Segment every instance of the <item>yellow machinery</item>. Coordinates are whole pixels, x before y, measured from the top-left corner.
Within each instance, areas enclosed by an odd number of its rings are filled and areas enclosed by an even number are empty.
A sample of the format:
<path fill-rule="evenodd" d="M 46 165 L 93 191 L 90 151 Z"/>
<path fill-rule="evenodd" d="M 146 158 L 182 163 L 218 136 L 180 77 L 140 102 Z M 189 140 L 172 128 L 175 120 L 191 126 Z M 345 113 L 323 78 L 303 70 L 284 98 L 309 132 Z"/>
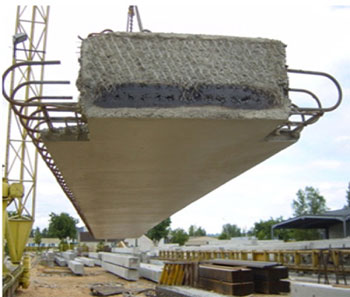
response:
<path fill-rule="evenodd" d="M 8 118 L 5 161 L 4 165 L 3 186 L 3 249 L 7 245 L 11 269 L 5 265 L 5 254 L 3 254 L 3 296 L 11 296 L 16 288 L 20 285 L 26 288 L 29 284 L 29 273 L 30 259 L 22 256 L 34 221 L 38 152 L 27 132 L 10 103 L 8 113 Z M 12 65 L 29 62 L 41 62 L 45 60 L 49 7 L 22 7 L 18 6 L 16 20 L 15 32 L 13 36 L 13 52 Z M 44 66 L 34 67 L 29 63 L 23 67 L 12 70 L 8 88 L 10 96 L 15 95 L 24 103 L 42 96 L 43 85 L 35 86 L 25 83 L 29 81 L 43 80 Z M 33 107 L 29 105 L 22 108 L 21 113 L 26 115 L 41 107 Z"/>

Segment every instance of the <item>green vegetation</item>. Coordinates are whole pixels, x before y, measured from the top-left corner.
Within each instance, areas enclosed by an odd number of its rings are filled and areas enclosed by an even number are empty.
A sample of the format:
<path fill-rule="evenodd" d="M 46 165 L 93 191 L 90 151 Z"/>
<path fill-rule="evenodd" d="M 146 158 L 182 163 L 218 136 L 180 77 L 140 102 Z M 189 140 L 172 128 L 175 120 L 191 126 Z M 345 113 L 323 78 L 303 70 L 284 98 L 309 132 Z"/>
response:
<path fill-rule="evenodd" d="M 40 246 L 42 239 L 42 235 L 41 235 L 39 227 L 38 226 L 34 232 L 34 243 L 38 245 L 39 246 Z"/>
<path fill-rule="evenodd" d="M 166 219 L 151 229 L 146 233 L 147 236 L 154 241 L 158 241 L 163 238 L 167 238 L 169 234 L 170 230 L 171 219 L 169 218 Z"/>
<path fill-rule="evenodd" d="M 272 226 L 285 220 L 283 218 L 282 216 L 279 217 L 275 219 L 271 218 L 270 219 L 265 221 L 261 220 L 260 221 L 255 223 L 254 226 L 250 232 L 250 235 L 254 235 L 257 239 L 262 240 L 267 240 L 272 239 Z M 293 231 L 284 229 L 274 230 L 274 237 L 279 239 L 282 240 L 286 241 L 290 240 L 293 236 L 292 232 Z"/>
<path fill-rule="evenodd" d="M 239 227 L 234 224 L 225 224 L 224 226 L 223 224 L 221 235 L 220 233 L 219 239 L 229 239 L 233 237 L 239 237 L 243 236 L 243 232 L 242 231 Z"/>
<path fill-rule="evenodd" d="M 50 237 L 56 237 L 60 239 L 61 241 L 67 238 L 74 239 L 78 236 L 77 235 L 76 225 L 78 222 L 78 220 L 70 216 L 70 215 L 66 213 L 62 213 L 59 215 L 54 214 L 56 213 L 51 213 L 50 216 L 49 226 L 48 229 L 48 233 Z"/>
<path fill-rule="evenodd" d="M 184 243 L 188 241 L 189 237 L 189 236 L 184 229 L 180 228 L 178 228 L 176 229 L 171 231 L 170 236 L 171 234 L 171 240 L 170 238 L 171 243 L 178 243 L 180 245 L 184 245 Z"/>
<path fill-rule="evenodd" d="M 317 214 L 321 214 L 327 211 L 328 209 L 326 205 L 326 201 L 324 197 L 320 195 L 319 190 L 312 187 L 306 187 L 304 191 L 300 189 L 297 193 L 297 199 L 293 200 L 292 205 L 294 212 L 294 216 L 300 216 L 310 214 L 314 215 Z"/>
<path fill-rule="evenodd" d="M 191 225 L 189 228 L 188 236 L 189 234 L 189 236 L 194 237 L 205 236 L 206 234 L 206 233 L 205 229 L 201 227 L 197 227 L 196 225 Z"/>

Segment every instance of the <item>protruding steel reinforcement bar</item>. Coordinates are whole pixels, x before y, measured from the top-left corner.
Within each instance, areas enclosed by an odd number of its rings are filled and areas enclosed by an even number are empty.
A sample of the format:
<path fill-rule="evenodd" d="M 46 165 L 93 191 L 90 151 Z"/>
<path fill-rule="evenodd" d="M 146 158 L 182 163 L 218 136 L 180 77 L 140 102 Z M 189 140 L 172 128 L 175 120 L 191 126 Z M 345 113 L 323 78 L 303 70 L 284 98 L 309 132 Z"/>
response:
<path fill-rule="evenodd" d="M 301 70 L 291 69 L 287 69 L 288 73 L 302 74 L 311 75 L 322 76 L 331 80 L 335 86 L 338 93 L 338 97 L 334 105 L 329 107 L 322 107 L 321 101 L 314 93 L 310 91 L 305 89 L 293 88 L 288 89 L 289 92 L 294 92 L 303 93 L 309 95 L 312 99 L 316 101 L 317 107 L 300 107 L 293 103 L 291 105 L 291 109 L 290 116 L 301 116 L 299 121 L 293 120 L 295 121 L 290 120 L 286 123 L 278 127 L 273 133 L 274 135 L 287 134 L 295 138 L 299 137 L 301 131 L 308 125 L 315 123 L 325 112 L 329 112 L 334 110 L 341 104 L 342 98 L 342 92 L 341 87 L 337 80 L 334 77 L 327 73 L 322 72 Z"/>
<path fill-rule="evenodd" d="M 6 80 L 8 75 L 13 71 L 20 67 L 29 66 L 58 65 L 61 61 L 28 61 L 15 64 L 8 68 L 4 73 L 2 77 L 2 94 L 9 103 L 12 109 L 19 119 L 22 126 L 24 127 L 41 156 L 54 175 L 59 184 L 75 208 L 91 234 L 93 233 L 73 194 L 65 181 L 63 176 L 41 138 L 40 132 L 45 128 L 51 131 L 56 130 L 58 124 L 64 124 L 66 128 L 71 124 L 81 132 L 82 126 L 86 124 L 86 121 L 80 112 L 80 108 L 77 103 L 55 102 L 51 100 L 67 100 L 73 98 L 70 96 L 38 96 L 32 97 L 25 101 L 15 98 L 17 93 L 23 88 L 32 85 L 62 85 L 69 84 L 69 81 L 25 81 L 14 88 L 13 92 L 9 95 L 6 90 Z M 66 112 L 73 115 L 55 116 L 50 116 L 50 113 L 56 113 L 59 112 Z M 26 114 L 25 110 L 29 108 L 35 108 L 30 114 Z"/>

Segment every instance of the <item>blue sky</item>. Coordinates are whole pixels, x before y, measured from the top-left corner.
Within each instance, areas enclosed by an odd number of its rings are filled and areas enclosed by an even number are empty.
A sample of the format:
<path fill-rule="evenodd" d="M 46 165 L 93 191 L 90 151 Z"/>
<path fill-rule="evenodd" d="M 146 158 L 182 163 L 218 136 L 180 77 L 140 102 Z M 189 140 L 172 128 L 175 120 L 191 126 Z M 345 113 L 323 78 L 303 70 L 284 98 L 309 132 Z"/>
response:
<path fill-rule="evenodd" d="M 287 46 L 287 63 L 290 68 L 321 71 L 327 72 L 335 76 L 342 86 L 344 96 L 342 105 L 335 111 L 324 116 L 315 124 L 304 129 L 300 139 L 297 143 L 231 181 L 174 215 L 172 227 L 188 228 L 191 223 L 203 227 L 210 233 L 221 232 L 221 226 L 226 223 L 236 224 L 242 228 L 249 229 L 258 220 L 281 216 L 287 218 L 292 215 L 291 204 L 298 190 L 310 186 L 318 188 L 327 201 L 327 205 L 332 209 L 341 208 L 345 203 L 345 194 L 350 177 L 350 44 L 348 29 L 350 25 L 350 10 L 345 1 L 310 1 L 307 6 L 298 1 L 283 1 L 284 6 L 275 1 L 264 1 L 264 5 L 254 1 L 230 1 L 195 1 L 191 2 L 179 1 L 170 6 L 161 1 L 138 1 L 144 27 L 156 32 L 192 33 L 270 38 L 282 40 Z M 60 59 L 63 65 L 46 74 L 55 78 L 72 80 L 72 85 L 67 88 L 67 93 L 79 97 L 74 84 L 77 77 L 78 67 L 78 35 L 84 37 L 93 32 L 99 32 L 107 28 L 119 31 L 125 31 L 128 1 L 113 2 L 101 1 L 97 7 L 86 2 L 76 1 L 74 5 L 67 5 L 69 1 L 63 1 L 61 5 L 52 5 L 49 27 L 48 48 L 48 59 Z M 66 212 L 77 217 L 76 213 L 45 165 L 40 163 L 37 202 L 36 226 L 43 227 L 47 226 L 49 212 Z M 15 13 L 15 5 L 2 3 L 0 15 L 1 29 L 1 46 L 0 67 L 3 71 L 11 62 L 11 37 L 14 31 Z M 292 87 L 303 87 L 315 91 L 326 104 L 332 105 L 335 95 L 333 86 L 324 80 L 314 80 L 291 76 L 290 81 Z M 1 150 L 3 159 L 4 142 L 3 138 L 6 122 L 2 116 Z M 3 115 L 7 107 L 2 101 L 1 106 Z"/>

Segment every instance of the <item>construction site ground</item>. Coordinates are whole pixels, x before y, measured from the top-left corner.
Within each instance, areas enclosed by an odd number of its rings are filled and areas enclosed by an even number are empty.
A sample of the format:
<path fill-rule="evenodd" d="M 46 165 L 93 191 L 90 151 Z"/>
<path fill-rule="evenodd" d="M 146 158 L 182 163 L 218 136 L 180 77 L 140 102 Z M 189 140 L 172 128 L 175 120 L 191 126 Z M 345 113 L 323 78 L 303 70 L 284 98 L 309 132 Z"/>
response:
<path fill-rule="evenodd" d="M 132 292 L 140 289 L 153 288 L 157 287 L 155 283 L 141 278 L 135 282 L 123 280 L 117 276 L 106 271 L 102 268 L 97 266 L 93 267 L 84 267 L 85 275 L 79 276 L 73 274 L 68 267 L 49 267 L 42 265 L 34 258 L 32 262 L 31 277 L 31 283 L 28 289 L 19 288 L 15 296 L 22 297 L 83 297 L 92 296 L 90 289 L 93 285 L 98 284 L 112 285 L 121 284 L 127 289 Z M 290 294 L 276 295 L 258 294 L 248 295 L 252 297 L 290 296 Z M 128 296 L 146 297 L 144 293 L 139 294 L 129 295 Z M 123 296 L 122 294 L 113 296 Z"/>

